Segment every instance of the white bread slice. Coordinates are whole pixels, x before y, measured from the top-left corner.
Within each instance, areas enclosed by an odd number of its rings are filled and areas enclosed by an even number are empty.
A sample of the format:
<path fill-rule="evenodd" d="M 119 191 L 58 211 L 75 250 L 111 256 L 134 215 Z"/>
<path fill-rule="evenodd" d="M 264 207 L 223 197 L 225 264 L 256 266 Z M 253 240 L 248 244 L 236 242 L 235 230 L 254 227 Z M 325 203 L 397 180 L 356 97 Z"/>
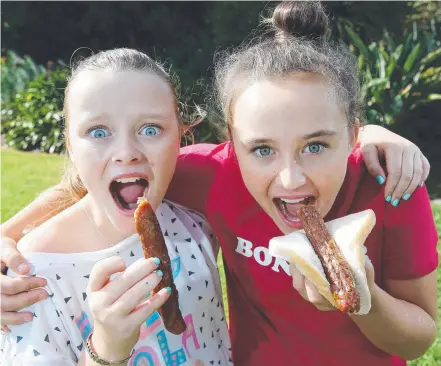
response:
<path fill-rule="evenodd" d="M 354 275 L 356 287 L 360 294 L 360 311 L 356 314 L 361 315 L 367 314 L 371 307 L 371 297 L 367 282 L 366 274 L 364 264 L 365 255 L 363 246 L 366 239 L 375 225 L 376 219 L 375 214 L 371 209 L 352 214 L 327 222 L 326 226 L 347 261 Z M 269 253 L 273 256 L 282 258 L 291 263 L 295 264 L 301 273 L 306 277 L 316 286 L 318 290 L 329 302 L 335 306 L 335 302 L 330 289 L 330 285 L 326 278 L 322 265 L 307 237 L 303 229 L 289 234 L 271 239 L 269 243 Z"/>

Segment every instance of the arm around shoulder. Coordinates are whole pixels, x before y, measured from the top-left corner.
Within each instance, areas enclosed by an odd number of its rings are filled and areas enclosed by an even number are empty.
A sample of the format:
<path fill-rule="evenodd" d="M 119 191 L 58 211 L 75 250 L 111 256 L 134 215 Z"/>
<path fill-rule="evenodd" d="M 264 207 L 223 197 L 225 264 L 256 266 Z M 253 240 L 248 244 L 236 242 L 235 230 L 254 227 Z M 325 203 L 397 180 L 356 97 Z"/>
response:
<path fill-rule="evenodd" d="M 383 224 L 383 284 L 381 288 L 375 284 L 371 290 L 372 296 L 372 308 L 369 314 L 365 316 L 353 317 L 354 321 L 369 340 L 379 348 L 387 352 L 409 360 L 417 358 L 424 354 L 434 341 L 437 333 L 436 313 L 438 256 L 437 247 L 438 236 L 435 226 L 429 198 L 425 188 L 419 188 L 412 200 L 404 202 L 398 208 L 388 207 Z"/>
<path fill-rule="evenodd" d="M 70 337 L 63 324 L 61 317 L 57 316 L 57 310 L 52 301 L 46 300 L 25 308 L 37 316 L 32 321 L 16 326 L 10 325 L 10 333 L 1 335 L 0 342 L 3 352 L 0 353 L 0 364 L 5 366 L 20 365 L 42 365 L 46 366 L 71 365 L 76 365 L 76 357 L 70 345 L 71 341 Z"/>
<path fill-rule="evenodd" d="M 2 237 L 7 237 L 12 239 L 17 242 L 25 235 L 26 231 L 38 226 L 65 209 L 71 205 L 66 198 L 67 198 L 67 193 L 58 185 L 53 187 L 52 187 L 40 194 L 37 198 L 8 220 L 1 225 L 1 233 Z"/>

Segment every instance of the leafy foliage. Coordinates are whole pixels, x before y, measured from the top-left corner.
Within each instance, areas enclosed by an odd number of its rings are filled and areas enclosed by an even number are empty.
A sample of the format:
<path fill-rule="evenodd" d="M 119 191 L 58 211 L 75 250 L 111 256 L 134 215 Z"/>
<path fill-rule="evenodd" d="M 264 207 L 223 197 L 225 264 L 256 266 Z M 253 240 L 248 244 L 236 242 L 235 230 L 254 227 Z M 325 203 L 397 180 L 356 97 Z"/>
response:
<path fill-rule="evenodd" d="M 21 91 L 25 88 L 27 83 L 35 78 L 39 75 L 45 73 L 46 69 L 41 65 L 36 64 L 30 56 L 19 57 L 14 51 L 8 51 L 6 57 L 2 57 L 1 62 L 1 102 L 13 100 L 17 92 Z"/>
<path fill-rule="evenodd" d="M 441 99 L 441 42 L 435 29 L 432 33 L 418 32 L 416 25 L 412 31 L 405 32 L 403 43 L 396 43 L 389 33 L 385 32 L 383 38 L 377 42 L 373 42 L 368 45 L 363 42 L 360 38 L 349 26 L 345 28 L 353 44 L 353 49 L 358 55 L 358 64 L 362 77 L 363 84 L 362 91 L 367 104 L 366 120 L 370 123 L 388 125 L 395 123 L 401 118 L 403 113 L 407 113 L 420 105 Z"/>
<path fill-rule="evenodd" d="M 181 79 L 183 92 L 191 98 L 191 102 L 199 104 L 204 102 L 204 91 L 210 87 L 211 68 L 214 53 L 220 48 L 239 45 L 246 37 L 252 37 L 252 30 L 256 28 L 262 16 L 268 16 L 277 2 L 258 1 L 246 2 L 235 1 L 203 2 L 51 2 L 48 9 L 48 3 L 27 1 L 23 2 L 2 2 L 2 57 L 6 50 L 13 49 L 19 53 L 32 55 L 36 62 L 44 64 L 48 60 L 63 59 L 67 64 L 74 53 L 80 53 L 84 56 L 90 55 L 90 50 L 96 51 L 119 47 L 129 47 L 142 50 L 156 59 L 166 62 L 174 72 L 178 73 Z M 384 12 L 384 4 L 380 2 L 342 2 L 323 2 L 333 20 L 333 24 L 347 23 L 359 25 L 358 33 L 365 42 L 380 38 L 383 27 L 394 31 L 402 28 L 403 21 L 411 8 L 404 2 L 388 2 L 389 12 Z M 337 27 L 332 34 L 341 38 Z M 82 47 L 83 51 L 75 51 Z"/>
<path fill-rule="evenodd" d="M 36 79 L 29 82 L 24 90 L 17 93 L 14 99 L 8 102 L 2 103 L 1 117 L 2 121 L 2 134 L 8 146 L 26 151 L 33 150 L 39 150 L 43 152 L 54 153 L 60 153 L 63 149 L 63 138 L 62 134 L 63 126 L 62 122 L 63 120 L 62 114 L 64 93 L 67 77 L 67 70 L 59 66 L 57 69 L 44 74 L 37 75 Z"/>

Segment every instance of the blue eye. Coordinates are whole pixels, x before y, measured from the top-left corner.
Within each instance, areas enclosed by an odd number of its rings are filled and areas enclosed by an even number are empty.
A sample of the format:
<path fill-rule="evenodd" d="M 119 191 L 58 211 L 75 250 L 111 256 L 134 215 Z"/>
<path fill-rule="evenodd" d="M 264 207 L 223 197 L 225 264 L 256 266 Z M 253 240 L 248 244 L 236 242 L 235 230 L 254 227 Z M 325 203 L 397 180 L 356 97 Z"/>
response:
<path fill-rule="evenodd" d="M 107 129 L 100 127 L 99 128 L 95 128 L 91 129 L 88 133 L 91 137 L 99 139 L 101 139 L 109 136 L 109 132 Z"/>
<path fill-rule="evenodd" d="M 269 147 L 260 147 L 253 150 L 254 154 L 259 157 L 266 157 L 271 155 L 274 153 L 272 149 Z"/>
<path fill-rule="evenodd" d="M 161 130 L 159 127 L 155 126 L 146 126 L 141 130 L 141 134 L 147 136 L 154 136 L 158 135 L 161 131 Z"/>
<path fill-rule="evenodd" d="M 310 143 L 310 144 L 306 146 L 303 152 L 309 154 L 320 154 L 323 150 L 325 148 L 323 144 L 319 143 Z"/>

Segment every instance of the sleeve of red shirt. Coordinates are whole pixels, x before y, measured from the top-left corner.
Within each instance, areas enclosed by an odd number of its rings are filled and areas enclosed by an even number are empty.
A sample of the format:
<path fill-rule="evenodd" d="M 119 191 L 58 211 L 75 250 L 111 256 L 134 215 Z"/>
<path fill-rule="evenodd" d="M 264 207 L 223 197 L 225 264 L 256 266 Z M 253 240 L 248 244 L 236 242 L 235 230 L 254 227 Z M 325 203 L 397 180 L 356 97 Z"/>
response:
<path fill-rule="evenodd" d="M 166 198 L 181 205 L 199 212 L 205 215 L 205 206 L 209 190 L 213 180 L 221 164 L 219 150 L 222 150 L 220 145 L 208 144 L 196 144 L 181 148 L 174 176 L 167 192 Z"/>
<path fill-rule="evenodd" d="M 389 204 L 387 205 L 383 226 L 383 258 L 384 260 L 383 265 L 385 278 L 392 279 L 402 280 L 418 278 L 433 272 L 437 268 L 439 259 L 437 249 L 438 235 L 430 202 L 426 187 L 418 187 L 408 201 L 401 200 L 399 205 L 396 209 Z"/>

